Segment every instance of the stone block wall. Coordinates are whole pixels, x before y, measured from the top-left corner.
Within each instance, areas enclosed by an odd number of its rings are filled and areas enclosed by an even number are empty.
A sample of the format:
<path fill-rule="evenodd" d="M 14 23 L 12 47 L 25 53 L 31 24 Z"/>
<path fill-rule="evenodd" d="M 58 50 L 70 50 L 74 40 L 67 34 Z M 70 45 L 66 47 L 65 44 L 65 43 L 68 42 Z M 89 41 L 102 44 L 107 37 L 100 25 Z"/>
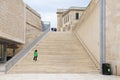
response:
<path fill-rule="evenodd" d="M 26 6 L 26 22 L 34 27 L 39 29 L 40 31 L 41 29 L 41 17 L 39 13 L 38 13 L 33 9 L 27 5 Z"/>
<path fill-rule="evenodd" d="M 15 50 L 16 52 L 16 54 L 38 37 L 42 33 L 42 29 L 41 20 L 40 14 L 39 14 L 34 10 L 23 2 L 23 0 L 0 0 L 0 38 L 1 42 L 7 42 L 7 43 L 12 45 L 13 44 L 17 46 L 18 47 L 20 47 Z M 12 48 L 8 48 L 7 51 L 8 49 L 7 53 L 8 51 L 8 57 L 10 54 L 10 56 L 14 55 L 11 53 L 13 53 Z"/>
<path fill-rule="evenodd" d="M 95 63 L 98 67 L 99 68 L 100 55 L 99 51 L 100 53 L 99 48 L 100 50 L 100 43 L 99 38 L 100 40 L 99 35 L 100 31 L 99 30 L 100 16 L 99 12 L 100 10 L 99 8 L 100 4 L 99 0 L 93 0 L 86 10 L 87 11 L 84 11 L 82 15 L 81 16 L 81 17 L 78 22 L 75 26 L 76 28 L 75 27 L 74 31 L 76 34 L 80 39 L 84 46 L 89 52 L 89 54 L 93 59 Z"/>
<path fill-rule="evenodd" d="M 27 5 L 26 6 L 26 44 L 31 43 L 36 37 L 37 39 L 38 35 L 39 37 L 42 32 L 40 31 L 42 31 L 42 27 L 40 14 L 37 13 L 37 12 Z"/>
<path fill-rule="evenodd" d="M 120 0 L 106 0 L 106 44 L 107 42 L 106 46 L 107 60 L 107 62 L 111 63 L 113 71 L 113 74 L 119 75 L 120 77 Z"/>
<path fill-rule="evenodd" d="M 16 42 L 21 43 L 25 43 L 25 16 L 24 18 L 25 14 L 25 6 L 22 0 L 0 0 L 0 38 L 6 39 Z"/>
<path fill-rule="evenodd" d="M 89 51 L 94 58 L 94 59 L 98 61 L 99 64 L 100 62 L 100 0 L 92 0 L 90 4 L 86 10 L 81 17 L 81 18 L 77 24 L 75 25 L 76 29 L 75 27 L 74 31 L 81 41 L 86 49 L 89 50 Z M 112 68 L 112 73 L 115 75 L 119 75 L 120 77 L 120 35 L 119 37 L 120 33 L 120 13 L 119 15 L 120 11 L 120 0 L 106 0 L 106 63 L 110 63 Z"/>

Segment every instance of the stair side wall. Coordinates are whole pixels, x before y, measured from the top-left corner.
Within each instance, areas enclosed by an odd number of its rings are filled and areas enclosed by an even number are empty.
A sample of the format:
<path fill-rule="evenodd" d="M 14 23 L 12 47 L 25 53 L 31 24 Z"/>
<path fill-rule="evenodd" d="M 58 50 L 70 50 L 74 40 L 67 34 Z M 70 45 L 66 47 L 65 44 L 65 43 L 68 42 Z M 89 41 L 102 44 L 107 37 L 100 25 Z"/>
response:
<path fill-rule="evenodd" d="M 120 32 L 120 13 L 119 15 L 120 11 L 120 1 L 118 0 L 106 0 L 106 62 L 111 64 L 112 68 L 112 71 L 114 75 L 120 75 L 120 36 L 119 38 Z M 94 57 L 98 60 L 99 63 L 100 60 L 100 54 L 99 56 L 100 48 L 100 40 L 99 42 L 100 38 L 100 33 L 99 35 L 100 31 L 100 0 L 92 0 L 90 4 L 86 10 L 83 14 L 81 18 L 77 24 L 76 25 L 74 31 L 86 46 L 90 51 Z"/>
<path fill-rule="evenodd" d="M 107 62 L 111 63 L 113 74 L 118 75 L 120 76 L 120 0 L 106 0 L 106 44 L 107 42 L 106 48 L 107 58 Z"/>
<path fill-rule="evenodd" d="M 99 38 L 100 40 L 99 35 L 100 30 L 99 32 L 100 27 L 99 29 L 100 23 L 99 25 L 100 21 L 100 1 L 98 0 L 92 0 L 87 9 L 85 10 L 87 11 L 84 11 L 80 19 L 76 25 L 75 24 L 76 29 L 75 27 L 74 31 L 81 40 L 82 42 L 87 48 L 91 53 L 89 54 L 92 55 L 95 59 L 95 61 L 96 59 L 98 63 L 97 66 L 99 66 L 100 59 L 99 56 L 100 56 L 99 53 L 100 55 L 99 51 L 100 53 L 99 49 L 100 43 Z"/>

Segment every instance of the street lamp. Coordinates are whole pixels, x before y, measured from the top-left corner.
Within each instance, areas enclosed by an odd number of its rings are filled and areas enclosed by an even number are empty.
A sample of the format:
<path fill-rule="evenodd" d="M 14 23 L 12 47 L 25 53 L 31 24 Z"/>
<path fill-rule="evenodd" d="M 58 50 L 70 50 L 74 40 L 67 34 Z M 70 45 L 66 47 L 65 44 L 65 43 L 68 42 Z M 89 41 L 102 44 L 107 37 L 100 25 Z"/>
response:
<path fill-rule="evenodd" d="M 100 70 L 102 74 L 102 64 L 106 62 L 106 0 L 100 0 Z"/>

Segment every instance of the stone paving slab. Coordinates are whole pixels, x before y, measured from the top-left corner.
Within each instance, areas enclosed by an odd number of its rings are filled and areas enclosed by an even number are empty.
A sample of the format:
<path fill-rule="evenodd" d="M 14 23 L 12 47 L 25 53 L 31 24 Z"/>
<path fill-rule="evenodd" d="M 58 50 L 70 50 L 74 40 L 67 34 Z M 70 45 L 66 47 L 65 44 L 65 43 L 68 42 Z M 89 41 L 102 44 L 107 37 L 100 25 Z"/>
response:
<path fill-rule="evenodd" d="M 93 74 L 1 74 L 0 76 L 0 80 L 120 80 L 120 76 L 107 75 Z"/>

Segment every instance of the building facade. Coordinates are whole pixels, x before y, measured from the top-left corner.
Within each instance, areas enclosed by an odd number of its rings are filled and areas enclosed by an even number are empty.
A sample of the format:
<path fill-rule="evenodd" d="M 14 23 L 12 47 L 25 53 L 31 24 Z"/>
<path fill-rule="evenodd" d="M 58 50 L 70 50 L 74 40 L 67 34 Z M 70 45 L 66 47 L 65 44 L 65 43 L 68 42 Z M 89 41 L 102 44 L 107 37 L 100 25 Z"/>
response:
<path fill-rule="evenodd" d="M 77 22 L 80 18 L 82 14 L 85 10 L 85 8 L 83 7 L 71 7 L 68 9 L 58 9 L 57 12 L 57 27 L 58 31 L 71 31 L 73 27 Z"/>
<path fill-rule="evenodd" d="M 22 0 L 0 0 L 0 62 L 5 62 L 14 56 L 17 52 L 21 50 L 25 45 L 26 44 L 30 43 L 33 40 L 39 35 L 40 35 L 41 31 L 41 19 L 40 15 L 31 8 L 25 4 L 24 3 Z M 31 38 L 31 34 L 32 35 L 34 35 L 34 39 L 33 36 Z M 29 41 L 30 39 L 31 41 Z"/>

